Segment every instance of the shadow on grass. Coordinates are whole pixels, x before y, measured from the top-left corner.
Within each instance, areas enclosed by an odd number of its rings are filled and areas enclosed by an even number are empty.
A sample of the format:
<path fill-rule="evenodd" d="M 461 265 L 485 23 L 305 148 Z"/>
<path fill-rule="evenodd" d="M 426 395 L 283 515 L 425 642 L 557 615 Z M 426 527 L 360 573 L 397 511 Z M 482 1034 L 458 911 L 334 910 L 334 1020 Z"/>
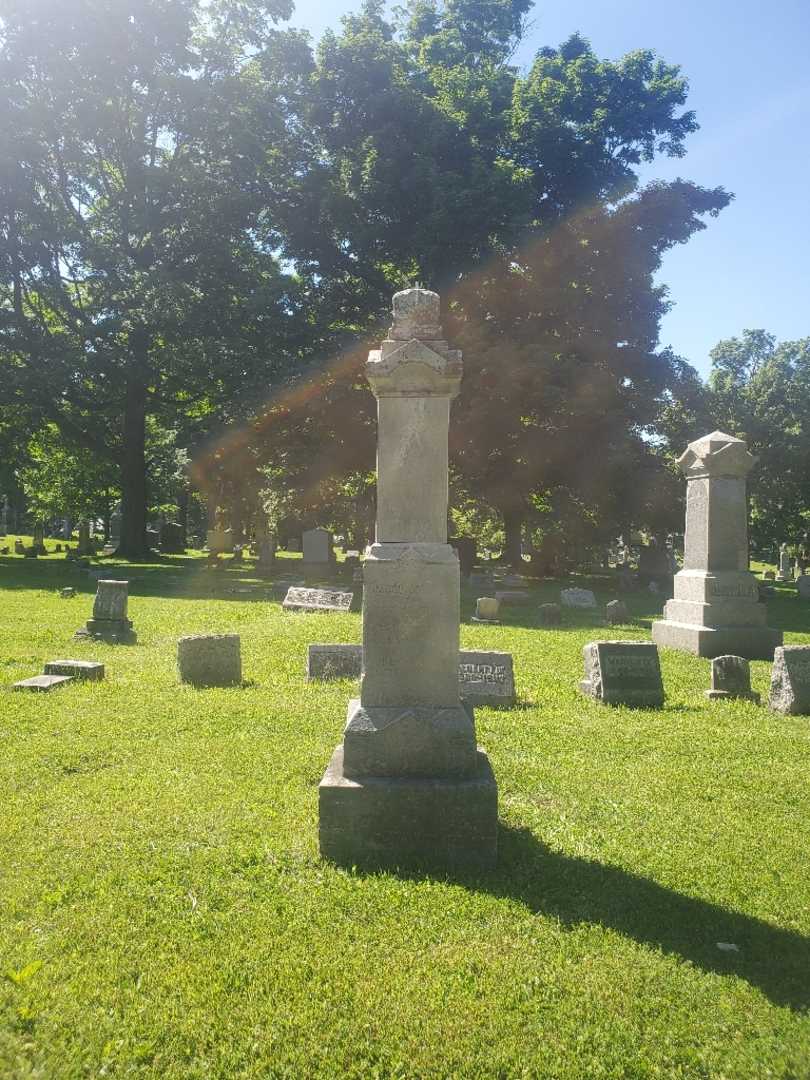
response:
<path fill-rule="evenodd" d="M 676 891 L 615 866 L 552 851 L 529 831 L 501 825 L 499 832 L 499 867 L 492 880 L 484 882 L 479 877 L 471 887 L 484 888 L 493 895 L 518 899 L 536 913 L 559 919 L 566 927 L 588 922 L 606 927 L 646 945 L 679 956 L 707 972 L 740 977 L 763 992 L 773 1003 L 800 1011 L 810 1007 L 810 938 L 764 921 Z M 739 952 L 719 950 L 718 943 L 737 945 Z"/>
<path fill-rule="evenodd" d="M 396 871 L 398 877 L 414 880 L 439 878 L 478 892 L 519 901 L 534 913 L 556 919 L 570 929 L 586 923 L 610 929 L 641 944 L 681 958 L 708 973 L 741 978 L 767 996 L 774 1004 L 802 1012 L 810 1008 L 810 938 L 767 922 L 676 891 L 616 866 L 553 851 L 527 830 L 499 824 L 498 868 L 489 874 L 432 872 L 424 866 Z M 379 872 L 379 866 L 356 868 L 360 874 Z M 736 946 L 739 951 L 719 949 L 718 944 Z"/>

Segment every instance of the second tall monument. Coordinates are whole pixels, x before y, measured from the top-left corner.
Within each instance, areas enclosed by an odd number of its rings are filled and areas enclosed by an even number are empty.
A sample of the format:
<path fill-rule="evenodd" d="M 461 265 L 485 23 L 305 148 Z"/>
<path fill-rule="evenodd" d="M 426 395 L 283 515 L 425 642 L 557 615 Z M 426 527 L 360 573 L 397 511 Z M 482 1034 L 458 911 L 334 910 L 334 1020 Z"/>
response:
<path fill-rule="evenodd" d="M 458 684 L 460 582 L 458 558 L 447 542 L 448 476 L 448 431 L 450 404 L 460 389 L 462 357 L 441 338 L 439 296 L 424 289 L 411 289 L 395 295 L 393 325 L 380 350 L 370 352 L 365 372 L 378 404 L 377 505 L 376 542 L 367 549 L 364 565 L 363 630 L 363 667 L 360 698 L 350 701 L 343 744 L 337 747 L 319 787 L 320 852 L 337 862 L 395 864 L 423 860 L 446 865 L 491 866 L 496 859 L 497 787 L 486 753 L 476 745 L 473 712 L 460 703 Z"/>

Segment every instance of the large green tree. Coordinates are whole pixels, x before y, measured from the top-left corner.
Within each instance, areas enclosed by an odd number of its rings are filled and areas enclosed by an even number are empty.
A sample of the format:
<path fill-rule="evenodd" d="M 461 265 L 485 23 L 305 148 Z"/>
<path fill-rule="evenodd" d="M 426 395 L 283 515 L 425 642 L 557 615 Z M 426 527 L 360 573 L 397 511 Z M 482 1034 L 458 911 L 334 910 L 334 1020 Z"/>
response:
<path fill-rule="evenodd" d="M 746 440 L 759 461 L 751 483 L 751 535 L 755 552 L 772 557 L 782 542 L 806 546 L 810 527 L 810 338 L 778 343 L 774 336 L 761 329 L 744 331 L 742 336 L 721 341 L 711 352 L 712 367 L 709 378 L 710 402 L 716 425 Z"/>
<path fill-rule="evenodd" d="M 697 121 L 684 107 L 687 85 L 678 69 L 641 50 L 615 62 L 600 60 L 581 36 L 540 51 L 525 76 L 509 63 L 531 5 L 529 0 L 411 0 L 392 22 L 379 1 L 368 0 L 338 33 L 327 32 L 311 59 L 299 53 L 287 80 L 307 148 L 279 221 L 285 254 L 296 266 L 306 287 L 337 327 L 372 337 L 379 335 L 394 289 L 420 281 L 442 292 L 450 313 L 447 329 L 466 352 L 466 375 L 451 434 L 454 466 L 470 492 L 493 504 L 504 518 L 510 555 L 519 555 L 521 525 L 533 500 L 562 486 L 605 510 L 621 501 L 621 524 L 628 526 L 661 514 L 664 464 L 649 442 L 654 423 L 682 375 L 673 357 L 657 348 L 659 320 L 667 308 L 666 290 L 654 283 L 665 250 L 684 241 L 730 200 L 723 190 L 707 191 L 684 181 L 638 188 L 637 167 L 660 154 L 679 156 Z M 353 467 L 360 476 L 371 467 L 366 431 L 373 411 L 359 374 L 365 350 L 361 343 L 352 361 L 323 365 L 319 392 L 292 399 L 269 428 L 270 458 L 281 464 L 297 429 L 307 424 L 313 399 L 343 402 L 343 409 L 314 430 L 296 459 L 313 476 Z M 622 500 L 607 496 L 638 461 L 634 483 L 621 482 Z"/>
<path fill-rule="evenodd" d="M 290 0 L 27 0 L 0 0 L 0 109 L 4 115 L 0 147 L 0 407 L 28 406 L 43 421 L 55 423 L 66 439 L 118 464 L 123 502 L 121 553 L 134 557 L 144 555 L 147 502 L 145 449 L 147 416 L 159 416 L 169 427 L 179 414 L 201 416 L 288 357 L 297 302 L 294 283 L 280 271 L 274 252 L 277 241 L 266 196 L 286 174 L 287 121 L 283 96 L 265 81 L 252 57 L 271 42 L 273 21 L 290 13 Z"/>

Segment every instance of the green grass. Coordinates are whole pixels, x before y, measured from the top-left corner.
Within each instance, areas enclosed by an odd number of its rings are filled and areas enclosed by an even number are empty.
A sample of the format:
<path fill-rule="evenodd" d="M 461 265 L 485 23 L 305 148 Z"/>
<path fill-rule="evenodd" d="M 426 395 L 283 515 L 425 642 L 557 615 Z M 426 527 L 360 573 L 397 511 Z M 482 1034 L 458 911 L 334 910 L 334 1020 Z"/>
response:
<path fill-rule="evenodd" d="M 515 710 L 477 710 L 479 740 L 490 753 L 500 787 L 500 863 L 495 874 L 471 878 L 351 873 L 320 861 L 317 849 L 317 784 L 340 736 L 353 683 L 305 684 L 303 674 L 307 642 L 360 640 L 358 615 L 286 615 L 249 570 L 206 573 L 194 557 L 132 568 L 130 612 L 140 639 L 134 648 L 74 643 L 71 635 L 89 616 L 94 584 L 55 556 L 40 561 L 0 558 L 0 1003 L 0 1074 L 3 1078 L 126 1077 L 717 1077 L 810 1077 L 810 784 L 810 717 L 785 718 L 749 704 L 708 703 L 709 661 L 662 652 L 667 704 L 661 712 L 604 708 L 577 695 L 582 644 L 599 636 L 647 638 L 655 600 L 645 594 L 630 599 L 636 624 L 608 632 L 582 616 L 561 631 L 537 629 L 532 609 L 514 609 L 500 628 L 469 623 L 474 596 L 465 595 L 462 645 L 513 651 L 520 704 Z M 195 691 L 177 684 L 174 661 L 177 636 L 198 631 L 240 632 L 246 688 Z M 105 683 L 66 686 L 48 695 L 12 694 L 6 687 L 64 656 L 98 658 L 108 665 Z M 784 588 L 771 605 L 772 622 L 785 628 L 787 642 L 810 642 L 810 606 Z M 766 696 L 769 665 L 756 663 L 753 684 Z M 75 599 L 60 599 L 56 588 L 73 582 L 82 590 Z M 555 598 L 561 583 L 543 583 L 537 601 Z"/>

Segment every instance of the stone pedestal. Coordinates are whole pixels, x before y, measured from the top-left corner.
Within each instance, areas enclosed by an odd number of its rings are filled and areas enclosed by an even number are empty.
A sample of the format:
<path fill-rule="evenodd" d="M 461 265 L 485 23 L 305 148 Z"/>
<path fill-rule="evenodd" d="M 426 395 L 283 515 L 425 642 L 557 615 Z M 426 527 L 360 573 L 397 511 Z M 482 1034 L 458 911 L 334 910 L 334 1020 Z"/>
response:
<path fill-rule="evenodd" d="M 380 351 L 371 352 L 365 372 L 378 402 L 378 477 L 376 542 L 368 548 L 363 566 L 363 664 L 360 699 L 350 702 L 343 744 L 337 748 L 319 788 L 321 854 L 341 863 L 400 865 L 416 861 L 449 866 L 487 867 L 495 863 L 497 838 L 497 787 L 486 755 L 476 744 L 473 709 L 461 702 L 459 690 L 459 629 L 460 581 L 458 556 L 447 542 L 449 408 L 460 387 L 462 357 L 442 340 L 437 295 L 414 288 L 394 297 L 394 324 Z"/>
<path fill-rule="evenodd" d="M 137 636 L 133 629 L 133 623 L 127 618 L 128 595 L 128 581 L 112 580 L 98 580 L 97 593 L 95 598 L 92 618 L 87 621 L 86 626 L 77 631 L 75 636 L 77 640 L 87 639 L 100 640 L 115 644 L 134 644 L 137 640 Z"/>
<path fill-rule="evenodd" d="M 748 543 L 746 477 L 756 461 L 743 441 L 717 431 L 692 443 L 678 461 L 687 479 L 687 500 L 684 567 L 674 578 L 674 596 L 665 606 L 663 620 L 653 623 L 652 636 L 655 643 L 709 658 L 730 654 L 752 659 L 771 659 L 775 648 L 782 643 L 782 632 L 766 627 L 767 610 L 759 600 L 757 581 L 748 569 Z"/>
<path fill-rule="evenodd" d="M 780 549 L 779 569 L 775 579 L 779 581 L 788 581 L 793 580 L 793 568 L 790 556 L 787 549 L 786 545 L 783 544 Z"/>

